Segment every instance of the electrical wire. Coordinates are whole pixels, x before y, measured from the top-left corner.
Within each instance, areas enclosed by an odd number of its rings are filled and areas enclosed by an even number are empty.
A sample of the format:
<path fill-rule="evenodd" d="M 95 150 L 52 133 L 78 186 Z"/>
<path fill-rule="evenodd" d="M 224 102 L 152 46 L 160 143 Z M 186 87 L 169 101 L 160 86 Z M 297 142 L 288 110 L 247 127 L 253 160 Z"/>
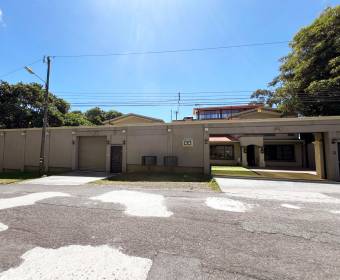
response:
<path fill-rule="evenodd" d="M 219 50 L 235 48 L 249 47 L 266 46 L 273 45 L 286 44 L 290 42 L 291 41 L 275 41 L 273 42 L 251 43 L 245 44 L 233 45 L 229 45 L 213 47 L 196 48 L 182 49 L 167 50 L 151 51 L 143 51 L 127 52 L 123 52 L 100 54 L 90 54 L 68 55 L 54 55 L 51 57 L 56 58 L 72 58 L 95 57 L 102 57 L 117 56 L 140 55 L 160 54 L 175 53 L 179 53 L 198 52 L 215 50 Z"/>
<path fill-rule="evenodd" d="M 39 60 L 36 60 L 32 62 L 18 68 L 12 70 L 4 74 L 0 75 L 0 78 L 2 78 L 10 75 L 20 71 L 23 70 L 24 70 L 25 66 L 31 66 L 38 63 L 38 62 L 42 62 L 42 59 L 37 59 Z"/>

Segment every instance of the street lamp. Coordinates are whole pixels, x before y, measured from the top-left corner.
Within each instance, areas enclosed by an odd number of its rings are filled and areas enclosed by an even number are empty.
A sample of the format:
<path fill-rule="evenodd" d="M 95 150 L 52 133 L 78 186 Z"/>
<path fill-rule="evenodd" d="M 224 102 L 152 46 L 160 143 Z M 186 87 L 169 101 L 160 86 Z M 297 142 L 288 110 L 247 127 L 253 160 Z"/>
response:
<path fill-rule="evenodd" d="M 39 175 L 45 175 L 45 147 L 46 131 L 48 120 L 48 106 L 49 90 L 49 86 L 50 70 L 51 60 L 50 56 L 46 56 L 47 64 L 47 72 L 46 81 L 39 76 L 30 68 L 26 66 L 24 67 L 27 72 L 35 76 L 42 81 L 45 85 L 45 92 L 43 110 L 44 114 L 43 119 L 43 123 L 41 139 L 40 155 L 39 162 Z"/>

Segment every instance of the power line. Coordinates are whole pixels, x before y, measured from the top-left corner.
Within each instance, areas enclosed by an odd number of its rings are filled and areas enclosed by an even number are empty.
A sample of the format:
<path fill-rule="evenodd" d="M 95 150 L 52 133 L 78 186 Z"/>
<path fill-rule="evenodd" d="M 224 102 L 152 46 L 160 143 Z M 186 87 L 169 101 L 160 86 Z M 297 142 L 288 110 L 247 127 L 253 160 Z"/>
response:
<path fill-rule="evenodd" d="M 39 60 L 36 60 L 32 62 L 18 68 L 12 70 L 4 74 L 0 75 L 0 78 L 8 76 L 14 73 L 18 72 L 22 70 L 24 70 L 25 66 L 31 66 L 39 62 L 42 62 L 42 59 L 37 59 Z"/>
<path fill-rule="evenodd" d="M 153 96 L 157 95 L 168 96 L 178 96 L 178 90 L 170 91 L 137 91 L 135 90 L 131 91 L 113 90 L 109 90 L 97 89 L 99 90 L 83 91 L 73 91 L 69 90 L 63 91 L 54 91 L 55 94 L 61 94 L 64 96 L 77 96 L 77 95 L 81 96 L 93 94 L 96 96 L 105 96 L 111 94 L 115 97 L 120 95 L 125 96 L 135 95 L 138 96 Z M 237 94 L 242 93 L 252 93 L 257 90 L 222 90 L 220 91 L 180 91 L 182 95 L 196 95 L 200 94 L 229 95 Z M 333 94 L 339 92 L 334 92 L 327 90 L 320 90 L 317 92 L 310 93 L 304 92 L 292 92 L 291 94 L 303 95 L 322 94 Z"/>
<path fill-rule="evenodd" d="M 94 57 L 100 57 L 117 56 L 140 55 L 160 54 L 173 53 L 178 53 L 197 52 L 217 50 L 236 48 L 249 47 L 265 46 L 285 44 L 289 43 L 291 41 L 273 41 L 273 42 L 251 43 L 246 44 L 230 45 L 211 47 L 196 48 L 182 49 L 167 50 L 151 51 L 146 51 L 124 52 L 111 53 L 101 54 L 90 54 L 68 55 L 55 55 L 52 57 L 57 58 L 71 58 Z"/>
<path fill-rule="evenodd" d="M 93 100 L 91 99 L 98 100 L 98 98 L 105 100 L 115 99 L 136 100 L 153 100 L 174 101 L 178 101 L 178 97 L 177 99 L 176 96 L 136 96 L 138 95 L 130 96 L 125 96 L 121 95 L 117 96 L 100 96 L 96 95 L 86 96 L 83 95 L 79 96 L 62 96 L 62 98 L 70 99 L 75 100 L 80 99 Z M 256 100 L 256 98 L 247 97 L 243 96 L 232 96 L 229 95 L 225 96 L 212 96 L 214 97 L 206 96 L 196 96 L 194 99 L 192 95 L 184 98 L 181 98 L 180 102 L 184 101 L 197 100 L 240 100 L 244 99 L 248 100 Z M 313 100 L 317 99 L 334 98 L 339 98 L 340 96 L 339 94 L 335 95 L 322 95 L 314 96 L 304 95 L 299 96 L 299 99 L 303 100 L 307 99 L 311 99 Z"/>
<path fill-rule="evenodd" d="M 91 54 L 69 55 L 55 55 L 49 57 L 56 58 L 71 58 L 94 57 L 102 57 L 117 56 L 140 55 L 159 54 L 174 53 L 178 53 L 199 52 L 206 51 L 219 50 L 235 48 L 250 47 L 265 46 L 285 44 L 289 43 L 291 41 L 274 41 L 272 42 L 253 43 L 234 45 L 230 45 L 211 47 L 198 48 L 182 49 L 167 50 L 153 51 L 147 51 L 125 52 L 110 53 L 102 54 Z M 0 77 L 0 78 L 5 77 L 12 74 L 22 70 L 26 66 L 31 66 L 43 60 L 39 59 L 32 62 L 3 74 Z"/>
<path fill-rule="evenodd" d="M 120 102 L 102 103 L 97 103 L 75 102 L 70 104 L 75 106 L 82 107 L 88 107 L 93 106 L 108 107 L 115 106 L 119 107 L 128 106 L 134 107 L 132 106 L 151 107 L 164 107 L 175 106 L 178 104 L 175 102 L 168 103 L 162 102 L 147 102 L 143 103 L 139 102 Z M 201 106 L 205 105 L 214 106 L 226 106 L 245 105 L 249 105 L 249 102 L 240 102 L 234 101 L 236 102 L 222 102 L 224 103 L 218 102 L 198 102 L 182 103 L 181 106 L 190 106 L 188 107 L 197 106 Z M 307 103 L 334 102 L 339 102 L 340 100 L 339 98 L 335 100 L 308 100 L 304 101 Z"/>

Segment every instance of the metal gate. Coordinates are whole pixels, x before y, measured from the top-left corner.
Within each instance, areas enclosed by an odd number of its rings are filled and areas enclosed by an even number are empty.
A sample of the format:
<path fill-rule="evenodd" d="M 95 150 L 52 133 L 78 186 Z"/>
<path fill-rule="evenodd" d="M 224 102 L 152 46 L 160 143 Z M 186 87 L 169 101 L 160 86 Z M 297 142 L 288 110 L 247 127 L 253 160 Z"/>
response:
<path fill-rule="evenodd" d="M 103 171 L 105 171 L 106 167 L 106 137 L 86 136 L 80 136 L 79 139 L 78 162 L 78 167 L 80 170 Z"/>
<path fill-rule="evenodd" d="M 111 173 L 121 173 L 122 171 L 122 146 L 120 146 L 114 145 L 116 146 L 111 146 L 111 167 L 110 169 Z"/>

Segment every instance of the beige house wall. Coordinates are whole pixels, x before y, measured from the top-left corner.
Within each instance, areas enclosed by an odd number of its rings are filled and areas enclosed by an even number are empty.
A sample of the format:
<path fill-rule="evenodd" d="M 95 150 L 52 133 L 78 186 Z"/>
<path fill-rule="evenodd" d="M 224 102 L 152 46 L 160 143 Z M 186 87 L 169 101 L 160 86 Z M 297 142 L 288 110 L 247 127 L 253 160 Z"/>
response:
<path fill-rule="evenodd" d="M 54 170 L 72 169 L 72 153 L 73 155 L 72 131 L 68 129 L 64 130 L 51 130 L 48 135 L 49 145 L 46 150 L 48 161 L 47 159 L 49 169 Z"/>
<path fill-rule="evenodd" d="M 5 135 L 3 132 L 0 132 L 0 172 L 4 171 L 3 170 L 4 164 L 4 157 Z"/>
<path fill-rule="evenodd" d="M 165 127 L 151 127 L 143 128 L 139 127 L 135 128 L 132 127 L 128 129 L 127 144 L 127 165 L 141 165 L 142 160 L 142 156 L 157 156 L 157 165 L 159 166 L 163 165 L 163 157 L 168 154 L 168 149 L 167 145 L 168 137 L 168 133 Z"/>
<path fill-rule="evenodd" d="M 326 177 L 329 178 L 338 178 L 340 179 L 339 173 L 340 173 L 339 169 L 339 165 L 337 164 L 338 160 L 338 154 L 337 143 L 338 139 L 337 136 L 337 132 L 325 132 L 324 135 L 323 139 L 326 153 L 325 152 L 326 172 Z"/>
<path fill-rule="evenodd" d="M 250 112 L 252 113 L 244 114 L 243 114 L 237 117 L 237 118 L 242 119 L 265 119 L 276 118 L 280 118 L 280 116 L 279 114 L 264 112 Z"/>
<path fill-rule="evenodd" d="M 171 132 L 173 136 L 172 148 L 173 150 L 172 154 L 178 156 L 178 165 L 181 167 L 191 167 L 202 168 L 204 165 L 204 156 L 203 152 L 204 146 L 204 128 L 200 126 L 186 127 L 178 126 L 174 126 Z M 187 147 L 183 146 L 183 140 L 188 138 L 193 140 L 193 147 Z"/>
<path fill-rule="evenodd" d="M 38 170 L 39 168 L 40 145 L 41 141 L 41 131 L 37 130 L 33 131 L 26 131 L 25 153 L 25 160 L 24 164 L 25 170 Z M 29 147 L 31 148 L 26 148 Z"/>
<path fill-rule="evenodd" d="M 6 170 L 24 170 L 25 150 L 25 136 L 26 136 L 24 131 L 10 131 L 5 134 L 4 146 L 3 165 L 3 169 Z"/>
<path fill-rule="evenodd" d="M 123 145 L 123 171 L 129 171 L 129 167 L 141 167 L 141 155 L 158 155 L 158 164 L 157 169 L 163 170 L 163 159 L 164 155 L 178 156 L 178 166 L 172 170 L 210 173 L 209 134 L 238 134 L 257 135 L 264 134 L 309 132 L 314 133 L 321 132 L 324 136 L 322 142 L 325 146 L 319 146 L 324 150 L 325 160 L 320 162 L 322 168 L 326 164 L 325 170 L 329 179 L 340 180 L 337 156 L 337 141 L 339 141 L 340 125 L 340 117 L 320 117 L 314 118 L 265 119 L 259 120 L 231 120 L 179 122 L 167 124 L 163 123 L 124 125 L 126 126 L 112 127 L 106 126 L 92 127 L 48 128 L 48 133 L 46 145 L 46 161 L 49 169 L 57 169 L 64 170 L 77 169 L 77 162 L 78 140 L 80 136 L 106 136 L 106 170 L 110 171 L 110 145 Z M 0 130 L 0 168 L 21 170 L 37 166 L 40 146 L 40 129 L 13 129 L 13 130 Z M 183 146 L 183 139 L 192 139 L 193 146 Z"/>

